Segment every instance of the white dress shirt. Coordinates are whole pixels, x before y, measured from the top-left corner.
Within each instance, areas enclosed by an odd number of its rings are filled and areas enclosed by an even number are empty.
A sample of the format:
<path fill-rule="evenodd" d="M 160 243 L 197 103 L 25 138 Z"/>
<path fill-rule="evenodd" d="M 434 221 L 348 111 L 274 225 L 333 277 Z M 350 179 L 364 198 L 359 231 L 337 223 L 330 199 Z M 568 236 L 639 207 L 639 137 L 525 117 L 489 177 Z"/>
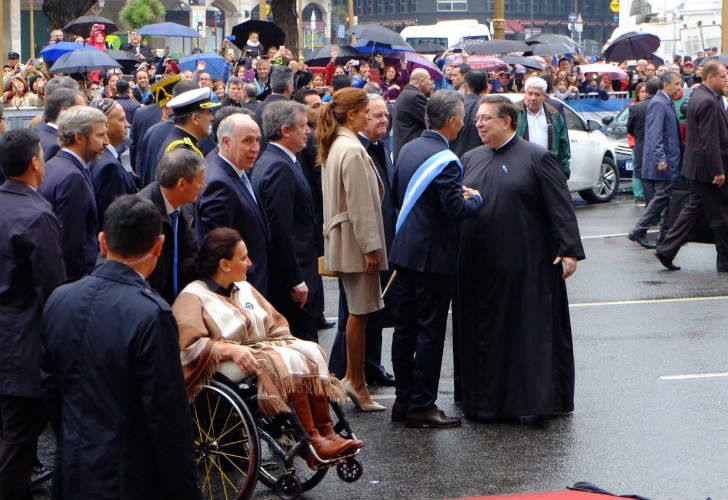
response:
<path fill-rule="evenodd" d="M 548 133 L 547 129 L 548 125 L 543 106 L 542 106 L 539 112 L 534 114 L 530 110 L 526 109 L 527 114 L 528 134 L 528 138 L 529 142 L 536 144 L 548 149 Z"/>

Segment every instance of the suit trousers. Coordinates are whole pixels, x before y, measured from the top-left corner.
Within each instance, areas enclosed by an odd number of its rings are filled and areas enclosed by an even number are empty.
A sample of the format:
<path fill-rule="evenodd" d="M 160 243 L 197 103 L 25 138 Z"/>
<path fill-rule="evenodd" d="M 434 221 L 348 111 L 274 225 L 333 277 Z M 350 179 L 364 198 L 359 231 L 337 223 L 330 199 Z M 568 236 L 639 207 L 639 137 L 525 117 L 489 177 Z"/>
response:
<path fill-rule="evenodd" d="M 708 183 L 698 183 L 700 194 L 707 219 L 714 235 L 717 254 L 717 270 L 725 272 L 728 271 L 728 195 L 724 189 Z"/>
<path fill-rule="evenodd" d="M 286 292 L 280 290 L 271 293 L 270 302 L 288 321 L 291 334 L 297 338 L 304 340 L 318 343 L 318 318 L 314 318 L 308 303 L 302 308 L 289 297 L 291 296 L 285 296 Z M 309 297 L 306 301 L 317 300 L 313 297 Z"/>
<path fill-rule="evenodd" d="M 455 275 L 419 272 L 402 268 L 397 268 L 398 275 L 392 290 L 396 295 L 394 313 L 395 326 L 392 347 L 392 358 L 394 373 L 396 380 L 396 402 L 407 404 L 410 412 L 425 411 L 434 407 L 437 397 L 449 306 L 453 298 L 455 282 Z"/>
<path fill-rule="evenodd" d="M 0 395 L 0 500 L 12 499 L 33 500 L 30 481 L 32 472 L 36 457 L 38 438 L 47 424 L 47 418 L 42 399 L 4 395 Z"/>
<path fill-rule="evenodd" d="M 657 252 L 670 260 L 674 260 L 681 247 L 687 242 L 694 229 L 703 215 L 703 205 L 699 189 L 696 184 L 691 184 L 691 191 L 687 200 L 682 207 L 677 217 L 673 222 L 666 234 L 663 234 L 661 239 L 657 243 Z"/>
<path fill-rule="evenodd" d="M 644 235 L 650 226 L 659 221 L 660 229 L 660 240 L 666 233 L 668 228 L 667 224 L 669 212 L 669 202 L 673 184 L 666 181 L 643 180 L 643 187 L 648 204 L 644 213 L 635 226 L 635 230 L 640 232 Z"/>
<path fill-rule="evenodd" d="M 346 325 L 349 314 L 345 291 L 339 279 L 339 299 L 337 331 L 329 360 L 329 370 L 339 378 L 343 378 L 346 372 L 347 366 Z M 365 378 L 370 379 L 375 378 L 385 372 L 381 362 L 382 326 L 373 325 L 370 316 L 365 331 Z M 380 310 L 373 314 L 381 314 Z"/>

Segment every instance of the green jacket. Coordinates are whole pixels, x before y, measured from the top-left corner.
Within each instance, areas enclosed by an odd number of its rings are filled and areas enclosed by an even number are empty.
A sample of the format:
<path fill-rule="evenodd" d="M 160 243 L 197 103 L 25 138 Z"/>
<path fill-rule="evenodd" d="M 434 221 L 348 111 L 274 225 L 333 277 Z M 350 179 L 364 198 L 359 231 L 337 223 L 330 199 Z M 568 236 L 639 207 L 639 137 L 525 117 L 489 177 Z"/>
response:
<path fill-rule="evenodd" d="M 570 176 L 570 146 L 567 127 L 561 115 L 554 107 L 547 103 L 543 103 L 547 122 L 550 125 L 548 129 L 548 149 L 557 156 L 562 168 L 563 173 L 568 180 Z M 518 116 L 518 124 L 516 134 L 523 139 L 528 140 L 528 125 L 525 105 L 521 104 L 521 110 Z"/>

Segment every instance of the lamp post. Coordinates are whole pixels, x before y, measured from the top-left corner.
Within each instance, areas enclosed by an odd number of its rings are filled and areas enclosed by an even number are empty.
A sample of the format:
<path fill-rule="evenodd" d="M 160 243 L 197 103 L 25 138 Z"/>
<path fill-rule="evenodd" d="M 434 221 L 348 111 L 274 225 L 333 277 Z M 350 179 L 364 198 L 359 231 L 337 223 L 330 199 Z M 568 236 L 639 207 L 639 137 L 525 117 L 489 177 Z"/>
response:
<path fill-rule="evenodd" d="M 492 23 L 493 25 L 493 39 L 505 39 L 505 24 L 506 24 L 504 12 L 504 0 L 495 0 L 494 5 L 494 18 Z"/>
<path fill-rule="evenodd" d="M 311 47 L 312 51 L 315 50 L 315 43 L 314 38 L 316 27 L 316 15 L 314 10 L 312 9 L 311 17 L 310 21 L 311 39 Z"/>
<path fill-rule="evenodd" d="M 266 20 L 267 17 L 266 12 L 266 0 L 260 0 L 259 5 L 259 19 L 262 20 Z"/>
<path fill-rule="evenodd" d="M 721 44 L 720 53 L 725 54 L 728 50 L 728 0 L 722 0 L 721 26 Z"/>

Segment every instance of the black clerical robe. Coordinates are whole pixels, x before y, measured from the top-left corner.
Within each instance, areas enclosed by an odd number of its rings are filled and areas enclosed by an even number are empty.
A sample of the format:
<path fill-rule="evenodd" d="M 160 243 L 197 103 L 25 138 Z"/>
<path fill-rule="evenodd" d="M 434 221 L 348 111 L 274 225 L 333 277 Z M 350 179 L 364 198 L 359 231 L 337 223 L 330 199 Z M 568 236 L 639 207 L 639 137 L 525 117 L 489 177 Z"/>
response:
<path fill-rule="evenodd" d="M 483 145 L 463 155 L 464 185 L 480 190 L 484 202 L 477 217 L 463 221 L 461 226 L 457 285 L 454 315 L 456 354 L 459 358 L 464 412 L 468 418 L 484 419 L 532 415 L 546 416 L 573 410 L 574 364 L 567 293 L 561 266 L 552 264 L 556 256 L 585 258 L 578 227 L 566 181 L 556 156 L 541 147 L 515 137 L 496 151 Z"/>

